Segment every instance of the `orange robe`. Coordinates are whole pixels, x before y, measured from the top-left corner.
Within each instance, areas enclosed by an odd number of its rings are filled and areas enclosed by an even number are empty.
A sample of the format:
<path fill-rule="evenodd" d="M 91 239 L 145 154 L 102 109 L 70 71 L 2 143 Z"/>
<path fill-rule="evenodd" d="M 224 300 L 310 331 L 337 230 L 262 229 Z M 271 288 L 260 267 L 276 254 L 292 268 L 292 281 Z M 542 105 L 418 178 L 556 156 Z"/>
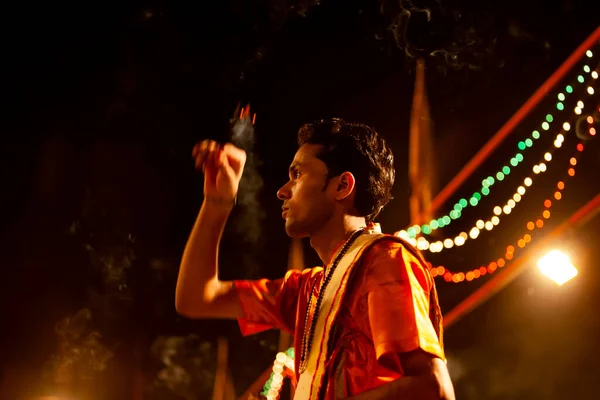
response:
<path fill-rule="evenodd" d="M 412 246 L 400 243 L 395 239 L 378 241 L 359 260 L 335 326 L 328 354 L 325 381 L 323 389 L 326 400 L 338 399 L 364 392 L 403 376 L 403 370 L 398 354 L 421 349 L 444 360 L 444 351 L 437 332 L 441 332 L 441 319 L 433 316 L 439 308 L 433 280 L 422 257 Z M 273 328 L 282 329 L 294 335 L 296 383 L 298 379 L 299 363 L 309 292 L 317 280 L 312 307 L 315 303 L 323 276 L 323 269 L 319 267 L 301 271 L 290 270 L 284 278 L 276 280 L 240 281 L 235 282 L 244 316 L 239 322 L 242 333 L 247 335 Z M 385 368 L 380 361 L 385 358 Z"/>

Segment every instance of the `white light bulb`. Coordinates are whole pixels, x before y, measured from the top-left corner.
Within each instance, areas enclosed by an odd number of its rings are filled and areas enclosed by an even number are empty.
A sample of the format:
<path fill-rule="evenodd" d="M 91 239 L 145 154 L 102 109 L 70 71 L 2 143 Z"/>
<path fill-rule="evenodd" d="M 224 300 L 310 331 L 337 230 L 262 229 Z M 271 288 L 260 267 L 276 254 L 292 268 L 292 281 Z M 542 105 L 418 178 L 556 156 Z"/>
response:
<path fill-rule="evenodd" d="M 594 93 L 594 88 L 590 86 L 587 89 L 588 94 L 593 95 Z"/>
<path fill-rule="evenodd" d="M 516 204 L 516 202 L 514 200 L 510 199 L 507 203 L 507 205 L 511 208 L 515 208 Z"/>
<path fill-rule="evenodd" d="M 549 162 L 550 161 L 552 160 L 552 154 L 548 152 L 546 152 L 544 156 L 544 159 Z"/>
<path fill-rule="evenodd" d="M 452 248 L 454 244 L 454 241 L 451 239 L 445 239 L 444 242 L 444 247 L 450 249 L 448 248 Z"/>
<path fill-rule="evenodd" d="M 598 72 L 596 71 L 592 71 L 591 75 L 593 79 L 597 79 L 598 77 Z"/>
<path fill-rule="evenodd" d="M 526 190 L 525 187 L 521 186 L 520 185 L 517 189 L 517 194 L 521 195 L 521 196 L 525 194 Z"/>
<path fill-rule="evenodd" d="M 528 177 L 524 179 L 524 184 L 528 187 L 532 185 L 532 179 L 529 177 Z"/>
<path fill-rule="evenodd" d="M 485 224 L 485 228 L 486 230 L 490 231 L 492 230 L 494 226 L 492 222 L 491 221 L 487 221 Z"/>
<path fill-rule="evenodd" d="M 483 229 L 485 224 L 483 220 L 478 220 L 476 223 L 476 227 L 479 229 Z"/>
<path fill-rule="evenodd" d="M 507 205 L 505 206 L 504 206 L 503 210 L 506 215 L 507 213 L 507 215 L 511 213 L 512 209 Z"/>
<path fill-rule="evenodd" d="M 579 100 L 577 103 L 577 107 L 581 109 L 585 108 L 584 107 L 584 105 L 583 101 Z"/>
<path fill-rule="evenodd" d="M 539 166 L 540 172 L 545 172 L 547 169 L 547 167 L 545 163 L 541 163 Z"/>
<path fill-rule="evenodd" d="M 566 121 L 563 125 L 563 129 L 566 131 L 569 131 L 571 127 L 569 123 L 567 122 Z M 558 137 L 557 138 L 558 140 Z"/>
<path fill-rule="evenodd" d="M 493 224 L 497 226 L 500 222 L 500 221 L 499 217 L 495 216 L 493 216 L 491 220 Z"/>
<path fill-rule="evenodd" d="M 462 236 L 457 236 L 454 240 L 455 245 L 460 246 L 462 246 L 465 242 L 465 238 L 461 237 Z"/>
<path fill-rule="evenodd" d="M 502 211 L 501 207 L 497 206 L 496 206 L 493 211 L 495 215 L 499 215 L 503 212 Z"/>
<path fill-rule="evenodd" d="M 522 199 L 520 194 L 519 193 L 515 193 L 513 196 L 513 200 L 516 202 L 520 202 L 521 200 Z"/>

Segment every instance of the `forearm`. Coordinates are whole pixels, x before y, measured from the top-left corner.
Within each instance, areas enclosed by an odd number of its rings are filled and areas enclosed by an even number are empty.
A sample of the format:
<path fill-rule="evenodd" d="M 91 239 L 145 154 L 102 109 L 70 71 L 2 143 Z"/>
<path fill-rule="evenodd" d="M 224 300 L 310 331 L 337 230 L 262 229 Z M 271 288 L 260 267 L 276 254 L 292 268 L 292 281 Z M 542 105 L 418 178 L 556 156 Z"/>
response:
<path fill-rule="evenodd" d="M 347 400 L 386 400 L 390 399 L 417 400 L 454 400 L 453 394 L 449 393 L 439 385 L 434 375 L 423 375 L 421 376 L 405 376 L 371 390 L 346 399 Z"/>
<path fill-rule="evenodd" d="M 200 210 L 185 247 L 181 262 L 176 289 L 176 306 L 177 310 L 184 313 L 191 308 L 201 307 L 207 299 L 208 283 L 218 281 L 218 252 L 220 242 L 227 219 L 231 211 L 231 205 L 210 199 L 205 199 Z"/>

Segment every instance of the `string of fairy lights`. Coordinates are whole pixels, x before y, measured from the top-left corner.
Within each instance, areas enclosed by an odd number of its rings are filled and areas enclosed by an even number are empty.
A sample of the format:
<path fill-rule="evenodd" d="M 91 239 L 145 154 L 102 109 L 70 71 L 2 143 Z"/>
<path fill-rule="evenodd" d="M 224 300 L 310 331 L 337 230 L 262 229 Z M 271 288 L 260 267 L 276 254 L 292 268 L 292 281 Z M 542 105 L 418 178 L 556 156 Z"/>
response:
<path fill-rule="evenodd" d="M 451 282 L 458 283 L 477 279 L 485 275 L 494 273 L 497 269 L 505 266 L 507 261 L 512 260 L 517 250 L 524 249 L 528 244 L 532 242 L 534 231 L 543 229 L 545 225 L 545 220 L 551 219 L 551 213 L 550 209 L 554 202 L 560 201 L 563 197 L 563 192 L 565 188 L 565 181 L 575 176 L 575 167 L 581 154 L 585 147 L 581 141 L 576 145 L 576 153 L 569 160 L 566 178 L 557 181 L 552 194 L 552 200 L 550 197 L 544 200 L 542 209 L 538 214 L 538 219 L 527 221 L 524 229 L 517 239 L 515 243 L 508 244 L 503 257 L 490 261 L 487 265 L 476 268 L 466 272 L 453 272 L 444 266 L 430 267 L 430 270 L 433 277 L 440 276 L 447 282 Z"/>
<path fill-rule="evenodd" d="M 269 378 L 265 384 L 261 393 L 260 394 L 268 400 L 274 400 L 278 399 L 283 386 L 284 377 L 294 374 L 294 348 L 290 347 L 287 351 L 278 353 L 272 367 L 272 372 Z"/>
<path fill-rule="evenodd" d="M 518 142 L 517 146 L 519 151 L 498 171 L 494 174 L 482 180 L 480 189 L 474 193 L 469 199 L 463 198 L 455 203 L 452 210 L 446 215 L 431 221 L 427 224 L 421 225 L 414 225 L 399 234 L 407 239 L 416 239 L 418 235 L 429 235 L 438 229 L 445 227 L 451 224 L 453 220 L 457 220 L 461 218 L 463 210 L 469 207 L 476 207 L 484 196 L 488 196 L 491 192 L 495 183 L 503 181 L 516 167 L 524 161 L 525 157 L 524 152 L 528 149 L 533 147 L 536 141 L 542 137 L 542 132 L 550 130 L 552 124 L 555 120 L 556 114 L 552 112 L 548 112 L 539 129 L 533 130 L 531 137 Z M 582 72 L 576 78 L 575 83 L 566 85 L 563 90 L 557 94 L 556 110 L 560 112 L 566 109 L 565 102 L 569 96 L 573 94 L 577 88 L 581 87 L 586 81 L 584 74 L 587 74 L 593 80 L 598 80 L 598 72 L 592 69 L 587 64 L 582 67 Z M 590 84 L 586 90 L 589 95 L 594 94 L 594 89 Z M 580 107 L 576 106 L 573 111 L 576 115 L 580 115 L 582 111 Z M 586 57 L 591 59 L 593 56 L 592 50 L 586 51 Z M 545 166 L 539 165 L 540 171 Z M 430 250 L 423 245 L 423 250 Z M 440 251 L 448 247 L 442 246 Z M 555 141 L 555 147 L 561 147 L 556 145 L 557 141 Z M 461 243 L 460 238 L 457 242 Z M 438 248 L 434 245 L 434 249 Z"/>

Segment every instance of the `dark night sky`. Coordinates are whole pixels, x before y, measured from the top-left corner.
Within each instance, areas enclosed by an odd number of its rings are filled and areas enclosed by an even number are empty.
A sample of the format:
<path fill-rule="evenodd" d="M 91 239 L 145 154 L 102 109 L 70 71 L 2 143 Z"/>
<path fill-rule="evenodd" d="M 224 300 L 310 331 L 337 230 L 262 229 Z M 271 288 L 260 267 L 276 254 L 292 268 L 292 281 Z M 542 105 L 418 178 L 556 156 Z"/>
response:
<path fill-rule="evenodd" d="M 258 215 L 242 208 L 235 211 L 227 231 L 222 275 L 228 278 L 275 277 L 284 274 L 289 241 L 284 232 L 275 191 L 286 180 L 287 166 L 295 150 L 295 131 L 302 122 L 333 115 L 370 124 L 388 139 L 398 160 L 394 200 L 383 212 L 380 220 L 386 233 L 404 228 L 408 222 L 407 140 L 415 61 L 396 47 L 388 34 L 375 38 L 390 22 L 377 14 L 376 2 L 327 0 L 303 17 L 274 11 L 313 2 L 273 1 L 244 2 L 230 0 L 208 5 L 150 1 L 31 5 L 16 5 L 8 9 L 3 62 L 8 69 L 4 76 L 3 144 L 0 159 L 3 186 L 1 239 L 4 270 L 1 306 L 3 320 L 0 393 L 13 395 L 40 379 L 41 367 L 57 347 L 53 324 L 90 303 L 89 289 L 106 290 L 108 278 L 90 260 L 86 243 L 105 255 L 129 242 L 137 257 L 122 279 L 131 295 L 124 314 L 112 320 L 94 309 L 97 327 L 111 344 L 139 342 L 146 353 L 155 335 L 196 333 L 210 341 L 220 333 L 233 339 L 233 374 L 240 391 L 269 363 L 274 353 L 259 346 L 259 340 L 274 341 L 276 334 L 241 340 L 234 322 L 189 322 L 175 317 L 172 303 L 177 263 L 201 199 L 202 180 L 192 169 L 190 153 L 193 142 L 206 138 L 226 139 L 226 123 L 238 101 L 250 102 L 257 115 L 256 155 L 264 185 L 258 194 L 264 218 L 255 228 L 261 239 L 257 244 L 244 242 L 239 230 Z M 456 68 L 439 59 L 428 59 L 427 85 L 435 127 L 437 172 L 440 185 L 449 181 L 467 161 L 597 26 L 597 12 L 581 1 L 478 2 L 443 1 L 447 15 L 429 24 L 417 18 L 409 27 L 409 40 L 430 50 L 447 47 L 456 40 L 465 68 Z M 447 349 L 459 399 L 535 399 L 594 398 L 600 330 L 596 307 L 600 298 L 598 268 L 598 217 L 584 229 L 569 234 L 560 244 L 569 248 L 580 269 L 580 277 L 561 288 L 540 278 L 533 268 L 447 332 Z M 547 195 L 554 178 L 548 173 L 524 204 L 494 231 L 461 248 L 429 258 L 462 271 L 498 256 Z M 563 202 L 554 209 L 550 228 L 598 193 L 599 143 L 589 144 Z M 472 193 L 483 178 L 495 172 L 516 150 L 516 145 L 554 105 L 547 97 L 451 201 Z M 107 373 L 114 378 L 110 398 L 127 398 L 132 366 L 127 351 L 119 350 Z M 472 225 L 481 212 L 510 194 L 517 180 L 510 181 L 443 233 L 451 236 Z M 438 281 L 443 310 L 448 311 L 481 283 L 454 285 Z M 147 377 L 157 369 L 150 356 L 140 357 Z M 464 27 L 472 27 L 473 47 L 464 47 Z M 316 263 L 316 256 L 306 247 L 307 259 Z"/>

